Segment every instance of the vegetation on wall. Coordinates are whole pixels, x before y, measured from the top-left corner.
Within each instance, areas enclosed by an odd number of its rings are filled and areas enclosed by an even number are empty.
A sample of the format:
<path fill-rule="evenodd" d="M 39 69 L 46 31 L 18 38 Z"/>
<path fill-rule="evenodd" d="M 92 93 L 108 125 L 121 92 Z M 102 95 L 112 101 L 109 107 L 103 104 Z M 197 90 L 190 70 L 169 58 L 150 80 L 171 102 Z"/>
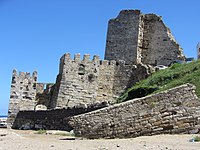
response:
<path fill-rule="evenodd" d="M 200 96 L 200 60 L 198 61 L 194 61 L 189 63 L 181 64 L 175 64 L 170 67 L 166 69 L 164 69 L 154 73 L 146 79 L 141 81 L 137 83 L 131 88 L 126 91 L 118 100 L 118 102 L 121 102 L 129 100 L 134 98 L 138 98 L 154 93 L 160 92 L 186 83 L 190 83 L 195 85 L 196 87 L 196 93 L 199 98 Z"/>

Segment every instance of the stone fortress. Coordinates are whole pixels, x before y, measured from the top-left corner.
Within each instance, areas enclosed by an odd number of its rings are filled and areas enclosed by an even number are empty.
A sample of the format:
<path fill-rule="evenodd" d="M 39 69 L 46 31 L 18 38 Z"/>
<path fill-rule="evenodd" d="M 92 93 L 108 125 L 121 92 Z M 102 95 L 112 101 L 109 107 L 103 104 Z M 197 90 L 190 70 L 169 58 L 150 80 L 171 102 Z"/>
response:
<path fill-rule="evenodd" d="M 59 72 L 55 84 L 49 83 L 37 83 L 37 72 L 33 72 L 32 76 L 28 73 L 21 72 L 18 74 L 16 70 L 13 71 L 11 89 L 8 117 L 8 123 L 11 127 L 19 111 L 25 111 L 52 110 L 72 108 L 80 107 L 85 108 L 90 107 L 90 105 L 101 104 L 103 103 L 114 104 L 119 96 L 126 90 L 139 81 L 149 76 L 156 65 L 163 65 L 168 66 L 173 62 L 179 60 L 184 61 L 185 57 L 180 46 L 175 40 L 170 30 L 163 22 L 161 17 L 154 14 L 143 14 L 138 10 L 122 10 L 116 18 L 110 20 L 108 24 L 108 28 L 105 55 L 105 60 L 100 60 L 99 56 L 94 56 L 91 61 L 89 54 L 84 55 L 82 60 L 80 54 L 76 54 L 73 59 L 68 52 L 62 56 L 60 60 Z"/>

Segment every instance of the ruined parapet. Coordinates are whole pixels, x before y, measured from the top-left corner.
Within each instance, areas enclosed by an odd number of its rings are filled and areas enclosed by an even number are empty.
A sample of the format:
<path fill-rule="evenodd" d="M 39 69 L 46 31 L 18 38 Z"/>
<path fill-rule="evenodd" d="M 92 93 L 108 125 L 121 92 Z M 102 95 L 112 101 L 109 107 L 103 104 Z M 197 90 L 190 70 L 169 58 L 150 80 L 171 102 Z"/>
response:
<path fill-rule="evenodd" d="M 55 83 L 37 83 L 36 86 L 36 103 L 35 110 L 40 110 L 46 108 L 46 109 L 49 108 L 51 98 L 53 90 L 54 84 Z"/>
<path fill-rule="evenodd" d="M 131 138 L 141 136 L 161 134 L 196 133 L 200 132 L 200 103 L 195 93 L 195 86 L 190 84 L 187 84 L 159 93 L 144 97 L 131 100 L 91 112 L 72 117 L 69 123 L 73 128 L 73 130 L 76 136 L 80 136 L 86 138 L 126 138 Z"/>
<path fill-rule="evenodd" d="M 180 46 L 175 40 L 170 30 L 163 22 L 161 17 L 154 14 L 143 14 L 138 10 L 122 10 L 118 16 L 118 17 L 109 21 L 108 28 L 106 45 L 105 58 L 107 60 L 125 60 L 127 64 L 134 64 L 143 63 L 143 64 L 156 66 L 157 65 L 164 65 L 168 66 L 172 62 L 179 60 L 185 61 L 185 57 Z"/>
<path fill-rule="evenodd" d="M 129 87 L 134 83 L 138 82 L 138 78 L 133 74 L 136 74 L 140 76 L 139 71 L 141 69 L 136 69 L 135 66 L 125 64 L 125 61 L 120 61 L 110 60 L 112 61 L 104 60 L 100 60 L 98 56 L 94 56 L 92 60 L 90 60 L 90 54 L 85 54 L 82 60 L 79 53 L 75 55 L 74 59 L 71 58 L 70 54 L 66 54 L 61 57 L 59 75 L 57 76 L 57 80 L 54 88 L 53 95 L 51 99 L 51 108 L 58 108 L 80 106 L 85 106 L 97 103 L 100 103 L 104 101 L 108 101 L 113 104 L 119 96 Z M 141 79 L 143 76 L 141 73 Z"/>
<path fill-rule="evenodd" d="M 17 114 L 20 110 L 34 110 L 35 105 L 36 103 L 35 99 L 36 93 L 37 72 L 35 71 L 34 71 L 31 77 L 30 73 L 24 72 L 19 72 L 19 75 L 16 70 L 13 70 L 11 87 L 10 96 L 10 100 L 8 114 L 8 126 L 11 126 Z"/>

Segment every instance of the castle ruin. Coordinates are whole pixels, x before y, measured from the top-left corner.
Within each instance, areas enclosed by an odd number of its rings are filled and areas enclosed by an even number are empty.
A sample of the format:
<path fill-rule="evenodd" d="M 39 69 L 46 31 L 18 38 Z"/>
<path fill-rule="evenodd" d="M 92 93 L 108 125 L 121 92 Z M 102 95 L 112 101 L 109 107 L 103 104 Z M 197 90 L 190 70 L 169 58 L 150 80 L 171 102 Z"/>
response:
<path fill-rule="evenodd" d="M 107 60 L 125 60 L 127 64 L 146 64 L 154 66 L 159 65 L 163 65 L 168 66 L 172 62 L 178 60 L 185 60 L 184 56 L 182 52 L 182 49 L 173 37 L 170 30 L 163 22 L 161 17 L 154 14 L 143 14 L 138 10 L 123 10 L 119 13 L 118 17 L 109 21 L 107 37 L 106 45 L 105 58 Z"/>
<path fill-rule="evenodd" d="M 162 18 L 154 14 L 143 14 L 138 10 L 122 10 L 118 16 L 118 17 L 109 21 L 105 54 L 105 60 L 100 60 L 99 56 L 94 56 L 91 61 L 89 54 L 85 55 L 82 61 L 80 54 L 76 54 L 73 59 L 68 52 L 62 56 L 60 60 L 59 72 L 55 84 L 37 83 L 37 72 L 34 72 L 32 76 L 28 73 L 21 72 L 19 76 L 15 69 L 13 73 L 9 109 L 8 122 L 11 126 L 17 114 L 21 110 L 36 110 L 57 109 L 80 106 L 83 107 L 87 107 L 93 104 L 105 102 L 111 103 L 115 103 L 118 97 L 127 89 L 139 81 L 150 75 L 152 68 L 157 65 L 163 65 L 167 66 L 172 62 L 178 60 L 184 60 L 185 58 L 180 47 L 173 37 L 169 29 L 165 25 L 162 20 Z"/>

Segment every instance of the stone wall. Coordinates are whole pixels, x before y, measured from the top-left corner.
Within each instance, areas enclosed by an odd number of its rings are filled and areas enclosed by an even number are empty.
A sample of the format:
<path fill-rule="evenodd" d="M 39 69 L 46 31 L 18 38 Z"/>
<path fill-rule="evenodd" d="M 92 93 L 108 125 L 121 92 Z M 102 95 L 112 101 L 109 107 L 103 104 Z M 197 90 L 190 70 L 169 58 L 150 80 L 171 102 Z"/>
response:
<path fill-rule="evenodd" d="M 108 28 L 106 45 L 105 58 L 107 60 L 125 60 L 127 64 L 132 64 L 143 63 L 143 64 L 156 66 L 157 65 L 163 65 L 168 66 L 171 62 L 179 60 L 184 60 L 185 58 L 179 45 L 175 40 L 168 27 L 163 23 L 162 18 L 154 14 L 143 14 L 138 10 L 122 10 L 118 16 L 118 17 L 109 21 Z"/>
<path fill-rule="evenodd" d="M 60 109 L 41 111 L 19 111 L 14 122 L 12 126 L 13 129 L 17 129 L 30 130 L 30 129 L 35 130 L 43 129 L 44 130 L 64 130 L 69 131 L 73 128 L 71 128 L 68 123 L 70 117 L 80 114 L 92 111 L 105 107 L 109 106 L 108 105 L 107 103 L 98 103 L 100 104 L 91 105 L 86 108 L 84 107 L 77 107 L 64 109 Z"/>
<path fill-rule="evenodd" d="M 132 86 L 132 85 L 140 80 L 145 78 L 149 75 L 149 71 L 147 66 L 143 65 L 126 65 L 124 61 L 117 61 L 99 60 L 99 56 L 94 56 L 93 60 L 90 60 L 90 55 L 84 55 L 83 60 L 80 59 L 80 54 L 75 55 L 75 59 L 71 59 L 70 54 L 64 54 L 60 61 L 60 69 L 54 89 L 51 101 L 51 105 L 50 108 L 57 108 L 72 107 L 80 105 L 88 105 L 105 101 L 109 101 L 110 103 L 114 103 L 119 96 L 128 88 Z"/>
<path fill-rule="evenodd" d="M 79 54 L 75 55 L 75 58 L 73 59 L 70 58 L 70 54 L 66 54 L 61 58 L 59 76 L 61 77 L 57 84 L 59 84 L 58 87 L 59 87 L 58 92 L 56 108 L 68 107 L 72 107 L 76 105 L 84 105 L 87 103 L 91 103 L 95 101 L 95 98 L 98 85 L 98 80 L 96 79 L 98 75 L 98 57 L 95 57 L 93 61 L 90 60 L 90 56 L 88 55 L 84 55 L 84 57 L 82 61 Z"/>
<path fill-rule="evenodd" d="M 37 71 L 33 72 L 32 76 L 31 77 L 30 73 L 23 72 L 19 72 L 19 75 L 16 70 L 13 70 L 11 87 L 10 96 L 10 100 L 8 114 L 8 125 L 10 126 L 13 122 L 17 114 L 20 110 L 34 110 L 34 108 L 36 104 L 35 98 L 36 96 L 36 89 L 37 75 Z"/>
<path fill-rule="evenodd" d="M 132 100 L 119 104 L 84 114 L 72 117 L 70 121 L 70 125 L 74 128 L 75 135 L 80 136 L 87 138 L 124 138 L 135 137 L 145 135 L 166 134 L 185 133 L 197 133 L 200 129 L 200 102 L 197 97 L 195 93 L 195 88 L 192 84 L 187 84 L 156 94 L 152 95 L 142 98 Z"/>

